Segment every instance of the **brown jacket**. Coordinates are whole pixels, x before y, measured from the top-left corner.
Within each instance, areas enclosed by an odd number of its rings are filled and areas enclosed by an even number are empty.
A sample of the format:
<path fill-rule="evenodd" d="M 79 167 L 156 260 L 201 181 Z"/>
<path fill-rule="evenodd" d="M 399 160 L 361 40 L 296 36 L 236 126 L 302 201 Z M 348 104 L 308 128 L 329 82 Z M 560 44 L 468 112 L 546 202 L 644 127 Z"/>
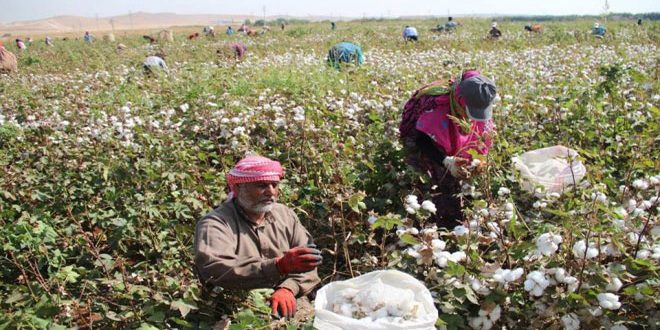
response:
<path fill-rule="evenodd" d="M 263 222 L 258 226 L 249 222 L 244 214 L 233 200 L 224 203 L 197 222 L 194 246 L 194 262 L 203 285 L 217 286 L 227 289 L 279 288 L 284 287 L 291 290 L 297 297 L 307 295 L 320 281 L 316 270 L 305 273 L 284 275 L 280 274 L 275 264 L 276 258 L 281 256 L 289 249 L 298 246 L 304 246 L 311 243 L 311 237 L 292 210 L 284 205 L 276 203 L 271 212 L 267 213 Z"/>

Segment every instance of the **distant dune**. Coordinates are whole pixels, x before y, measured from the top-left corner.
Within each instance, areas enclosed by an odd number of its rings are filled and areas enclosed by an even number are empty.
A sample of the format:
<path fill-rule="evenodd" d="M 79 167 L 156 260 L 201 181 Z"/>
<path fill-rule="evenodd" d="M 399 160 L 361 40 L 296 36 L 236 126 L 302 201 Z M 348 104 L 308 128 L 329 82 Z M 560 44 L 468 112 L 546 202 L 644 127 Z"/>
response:
<path fill-rule="evenodd" d="M 262 16 L 244 15 L 183 15 L 171 13 L 150 13 L 139 12 L 130 14 L 118 16 L 93 18 L 77 16 L 60 16 L 30 21 L 22 21 L 5 24 L 0 24 L 0 36 L 9 33 L 13 35 L 23 34 L 62 33 L 90 31 L 138 30 L 164 28 L 178 26 L 194 26 L 240 24 L 246 19 L 253 21 L 263 18 Z M 329 17 L 312 16 L 301 18 L 306 20 L 315 21 L 329 19 Z M 272 20 L 282 16 L 267 16 L 266 20 Z"/>

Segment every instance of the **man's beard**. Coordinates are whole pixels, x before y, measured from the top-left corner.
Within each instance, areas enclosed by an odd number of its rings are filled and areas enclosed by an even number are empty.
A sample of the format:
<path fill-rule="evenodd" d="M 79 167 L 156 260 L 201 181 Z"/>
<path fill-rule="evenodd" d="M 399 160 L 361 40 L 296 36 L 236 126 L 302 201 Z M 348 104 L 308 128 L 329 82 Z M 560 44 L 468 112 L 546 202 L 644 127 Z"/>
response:
<path fill-rule="evenodd" d="M 272 198 L 266 200 L 258 201 L 248 200 L 250 199 L 246 198 L 239 192 L 236 197 L 239 205 L 248 211 L 252 213 L 265 213 L 269 212 L 273 209 L 276 199 Z"/>

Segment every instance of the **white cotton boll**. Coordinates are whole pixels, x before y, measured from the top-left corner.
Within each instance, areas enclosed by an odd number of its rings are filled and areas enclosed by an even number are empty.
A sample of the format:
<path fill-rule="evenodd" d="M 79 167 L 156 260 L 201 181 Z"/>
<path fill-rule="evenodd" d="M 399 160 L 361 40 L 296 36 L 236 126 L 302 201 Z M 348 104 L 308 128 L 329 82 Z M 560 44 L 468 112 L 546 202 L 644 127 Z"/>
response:
<path fill-rule="evenodd" d="M 508 282 L 516 281 L 517 280 L 523 275 L 524 271 L 522 268 L 517 268 L 512 270 L 507 274 L 505 274 L 505 280 Z"/>
<path fill-rule="evenodd" d="M 580 326 L 580 322 L 576 314 L 572 313 L 562 316 L 561 319 L 562 325 L 564 326 L 564 330 L 579 330 Z"/>
<path fill-rule="evenodd" d="M 481 281 L 475 278 L 469 276 L 470 286 L 477 294 L 483 295 L 487 295 L 490 293 L 490 289 L 484 285 Z"/>
<path fill-rule="evenodd" d="M 502 283 L 506 283 L 510 282 L 515 281 L 521 277 L 523 273 L 523 269 L 521 268 L 517 268 L 512 270 L 508 269 L 503 269 L 499 268 L 501 269 L 497 269 L 493 275 L 493 279 L 497 282 Z"/>
<path fill-rule="evenodd" d="M 451 260 L 455 262 L 460 262 L 465 260 L 466 258 L 466 254 L 462 251 L 459 251 L 452 253 L 450 259 Z"/>
<path fill-rule="evenodd" d="M 276 118 L 273 123 L 276 127 L 280 128 L 285 126 L 286 124 L 286 122 L 284 118 Z"/>
<path fill-rule="evenodd" d="M 619 309 L 621 307 L 621 303 L 619 301 L 619 296 L 616 295 L 611 293 L 601 293 L 597 295 L 598 302 L 599 300 L 599 305 L 603 308 L 613 310 Z"/>
<path fill-rule="evenodd" d="M 179 109 L 183 112 L 186 113 L 189 108 L 189 105 L 187 103 L 183 103 L 185 104 L 180 105 Z"/>
<path fill-rule="evenodd" d="M 421 206 L 418 201 L 417 197 L 413 195 L 410 195 L 406 197 L 406 206 L 411 208 L 415 210 L 417 210 L 421 208 Z"/>
<path fill-rule="evenodd" d="M 651 256 L 651 252 L 648 250 L 644 249 L 640 249 L 637 253 L 635 257 L 637 259 L 647 259 Z"/>
<path fill-rule="evenodd" d="M 527 275 L 526 279 L 524 283 L 524 289 L 529 292 L 533 296 L 542 296 L 544 290 L 548 287 L 550 283 L 543 272 L 539 271 L 533 271 Z"/>
<path fill-rule="evenodd" d="M 445 249 L 446 245 L 447 244 L 443 241 L 439 239 L 433 239 L 431 242 L 432 247 L 434 251 L 441 251 Z"/>
<path fill-rule="evenodd" d="M 543 209 L 547 207 L 547 203 L 545 202 L 538 201 L 534 202 L 532 206 L 537 209 Z"/>
<path fill-rule="evenodd" d="M 649 185 L 649 183 L 645 180 L 641 179 L 637 179 L 633 181 L 632 186 L 637 189 L 640 190 L 644 190 L 648 189 Z"/>
<path fill-rule="evenodd" d="M 656 186 L 660 185 L 660 176 L 652 176 L 654 177 L 650 177 L 649 180 L 650 185 L 655 186 Z"/>
<path fill-rule="evenodd" d="M 584 240 L 580 240 L 574 244 L 572 251 L 575 257 L 578 258 L 584 258 L 585 256 L 585 251 L 586 253 L 586 259 L 591 259 L 597 257 L 599 253 L 598 249 L 591 242 L 588 248 L 586 247 L 586 243 Z"/>
<path fill-rule="evenodd" d="M 626 204 L 626 207 L 628 210 L 630 212 L 636 209 L 637 205 L 637 202 L 633 199 L 629 199 Z"/>
<path fill-rule="evenodd" d="M 375 223 L 377 219 L 377 217 L 373 215 L 370 215 L 367 220 L 367 222 L 371 225 Z"/>
<path fill-rule="evenodd" d="M 413 227 L 408 229 L 408 232 L 413 235 L 417 235 L 419 234 L 419 230 L 416 228 Z"/>
<path fill-rule="evenodd" d="M 606 290 L 612 292 L 617 292 L 622 286 L 623 285 L 620 279 L 616 277 L 613 277 L 611 281 L 606 287 Z"/>
<path fill-rule="evenodd" d="M 536 239 L 536 245 L 537 249 L 542 255 L 546 256 L 550 256 L 554 254 L 558 249 L 560 244 L 563 240 L 560 235 L 556 235 L 552 233 L 545 233 L 541 235 Z"/>
<path fill-rule="evenodd" d="M 565 279 L 566 275 L 566 273 L 565 269 L 561 268 L 555 268 L 554 271 L 555 277 L 558 282 L 563 283 Z"/>
<path fill-rule="evenodd" d="M 498 191 L 498 195 L 501 197 L 507 196 L 511 192 L 510 189 L 509 189 L 505 187 L 500 187 Z"/>
<path fill-rule="evenodd" d="M 448 263 L 448 261 L 451 256 L 450 252 L 442 251 L 438 253 L 434 253 L 434 258 L 438 266 L 442 268 L 446 267 Z"/>
<path fill-rule="evenodd" d="M 469 324 L 471 328 L 476 329 L 482 329 L 483 324 L 485 317 L 483 316 L 479 316 L 481 317 L 471 318 L 469 320 Z"/>
<path fill-rule="evenodd" d="M 652 253 L 651 258 L 656 260 L 660 259 L 660 245 L 654 245 Z"/>
<path fill-rule="evenodd" d="M 421 208 L 433 214 L 435 214 L 437 210 L 435 205 L 432 201 L 426 200 L 421 204 Z"/>
<path fill-rule="evenodd" d="M 574 292 L 577 290 L 578 284 L 578 279 L 575 277 L 571 276 L 567 276 L 564 280 L 564 283 L 567 284 L 568 291 L 570 292 Z"/>
<path fill-rule="evenodd" d="M 612 330 L 627 330 L 629 329 L 625 326 L 621 324 L 618 324 L 613 326 L 609 329 Z"/>
<path fill-rule="evenodd" d="M 504 210 L 508 212 L 510 212 L 514 210 L 514 204 L 509 202 L 504 205 Z"/>
<path fill-rule="evenodd" d="M 636 233 L 635 232 L 631 232 L 627 234 L 626 237 L 628 241 L 631 245 L 636 245 L 638 241 L 640 236 Z"/>
<path fill-rule="evenodd" d="M 602 203 L 602 204 L 606 204 L 607 202 L 607 196 L 601 192 L 596 192 L 591 194 L 592 201 L 596 201 Z"/>
<path fill-rule="evenodd" d="M 372 319 L 373 320 L 382 319 L 380 318 L 385 318 L 388 316 L 388 312 L 386 307 L 383 307 L 379 309 L 369 314 L 369 315 Z"/>
<path fill-rule="evenodd" d="M 467 235 L 469 232 L 468 228 L 462 225 L 458 225 L 460 226 L 456 226 L 453 230 L 454 235 L 459 236 L 459 237 L 462 236 Z"/>
<path fill-rule="evenodd" d="M 619 250 L 614 244 L 610 243 L 606 245 L 604 249 L 604 253 L 608 256 L 618 257 L 621 256 L 621 252 Z"/>
<path fill-rule="evenodd" d="M 639 208 L 646 211 L 647 210 L 649 210 L 653 204 L 651 201 L 647 200 L 643 201 L 639 204 Z"/>
<path fill-rule="evenodd" d="M 405 209 L 407 213 L 411 214 L 415 214 L 416 212 L 417 211 L 413 208 L 409 206 L 406 206 Z"/>

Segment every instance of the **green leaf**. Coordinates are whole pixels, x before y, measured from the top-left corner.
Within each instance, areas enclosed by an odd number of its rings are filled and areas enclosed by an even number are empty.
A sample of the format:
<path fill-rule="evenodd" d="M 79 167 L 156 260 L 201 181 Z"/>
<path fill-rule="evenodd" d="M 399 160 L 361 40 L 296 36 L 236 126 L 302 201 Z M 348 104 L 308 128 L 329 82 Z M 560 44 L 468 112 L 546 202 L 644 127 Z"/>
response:
<path fill-rule="evenodd" d="M 404 234 L 400 237 L 400 240 L 409 245 L 414 245 L 419 244 L 419 240 L 418 240 L 410 234 L 408 233 Z"/>
<path fill-rule="evenodd" d="M 179 310 L 179 313 L 180 311 L 182 317 L 186 317 L 187 314 L 192 310 L 197 310 L 198 308 L 194 303 L 190 303 L 180 299 L 177 300 L 170 303 L 170 308 L 173 310 Z"/>
<path fill-rule="evenodd" d="M 65 282 L 72 283 L 76 283 L 78 278 L 81 276 L 73 270 L 73 266 L 67 266 L 62 268 L 61 268 L 59 272 L 56 274 L 56 278 L 57 278 Z"/>
<path fill-rule="evenodd" d="M 465 267 L 460 264 L 452 261 L 448 261 L 446 269 L 446 273 L 450 276 L 458 277 L 462 276 L 465 272 Z"/>

